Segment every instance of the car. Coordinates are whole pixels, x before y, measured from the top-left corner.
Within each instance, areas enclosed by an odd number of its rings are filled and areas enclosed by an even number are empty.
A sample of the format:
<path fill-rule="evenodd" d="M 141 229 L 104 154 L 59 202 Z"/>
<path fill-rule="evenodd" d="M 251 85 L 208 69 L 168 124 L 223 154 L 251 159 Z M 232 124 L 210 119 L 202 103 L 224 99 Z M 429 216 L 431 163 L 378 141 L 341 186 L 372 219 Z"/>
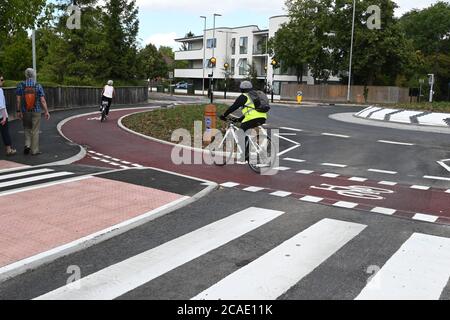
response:
<path fill-rule="evenodd" d="M 187 89 L 188 87 L 188 83 L 186 82 L 179 82 L 175 84 L 175 88 L 178 89 Z"/>

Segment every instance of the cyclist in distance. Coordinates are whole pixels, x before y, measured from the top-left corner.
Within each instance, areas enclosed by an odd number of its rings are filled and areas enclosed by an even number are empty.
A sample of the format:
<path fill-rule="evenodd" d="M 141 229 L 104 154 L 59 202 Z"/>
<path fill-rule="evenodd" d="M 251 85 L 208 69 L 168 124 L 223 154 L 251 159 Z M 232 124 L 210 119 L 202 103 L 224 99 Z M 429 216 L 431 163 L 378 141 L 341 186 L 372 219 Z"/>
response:
<path fill-rule="evenodd" d="M 251 91 L 253 91 L 253 87 L 251 81 L 242 81 L 240 85 L 241 94 L 229 108 L 221 115 L 219 117 L 221 120 L 226 121 L 228 115 L 240 108 L 242 108 L 242 116 L 237 120 L 241 123 L 240 128 L 245 132 L 250 129 L 256 128 L 262 125 L 266 122 L 267 118 L 267 112 L 260 112 L 256 110 L 255 104 L 250 95 Z M 245 156 L 248 161 L 248 146 L 246 142 L 246 156 Z M 247 136 L 246 141 L 247 143 Z"/>
<path fill-rule="evenodd" d="M 105 113 L 107 117 L 108 113 L 109 115 L 109 111 L 111 104 L 112 100 L 115 96 L 115 91 L 113 86 L 113 82 L 114 81 L 110 80 L 106 83 L 108 84 L 104 86 L 102 93 L 102 101 L 107 101 L 108 103 Z"/>

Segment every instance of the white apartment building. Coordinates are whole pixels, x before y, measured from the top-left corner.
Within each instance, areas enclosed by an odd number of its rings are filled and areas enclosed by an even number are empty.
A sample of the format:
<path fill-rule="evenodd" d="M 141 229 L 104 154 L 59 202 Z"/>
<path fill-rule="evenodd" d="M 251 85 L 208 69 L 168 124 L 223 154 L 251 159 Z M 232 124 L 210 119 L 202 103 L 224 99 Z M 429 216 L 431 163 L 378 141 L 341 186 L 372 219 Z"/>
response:
<path fill-rule="evenodd" d="M 289 20 L 287 15 L 275 16 L 269 18 L 269 29 L 261 30 L 255 25 L 244 26 L 232 28 L 224 27 L 206 30 L 203 36 L 175 39 L 177 42 L 184 43 L 187 50 L 175 52 L 175 60 L 184 60 L 189 62 L 188 69 L 175 69 L 174 77 L 187 79 L 194 84 L 195 90 L 201 90 L 205 78 L 205 88 L 209 88 L 209 74 L 213 78 L 215 83 L 227 77 L 239 82 L 247 78 L 250 66 L 255 66 L 257 77 L 263 87 L 265 83 L 273 86 L 275 94 L 279 94 L 281 83 L 297 83 L 297 77 L 294 70 L 288 69 L 285 74 L 281 74 L 282 68 L 273 68 L 271 64 L 271 58 L 267 52 L 267 40 L 274 35 L 281 25 Z M 314 85 L 314 80 L 308 70 L 303 76 L 303 82 Z M 216 68 L 211 68 L 209 61 L 210 57 L 216 57 Z M 228 70 L 224 68 L 225 62 L 229 65 Z M 336 81 L 336 77 L 329 80 Z"/>

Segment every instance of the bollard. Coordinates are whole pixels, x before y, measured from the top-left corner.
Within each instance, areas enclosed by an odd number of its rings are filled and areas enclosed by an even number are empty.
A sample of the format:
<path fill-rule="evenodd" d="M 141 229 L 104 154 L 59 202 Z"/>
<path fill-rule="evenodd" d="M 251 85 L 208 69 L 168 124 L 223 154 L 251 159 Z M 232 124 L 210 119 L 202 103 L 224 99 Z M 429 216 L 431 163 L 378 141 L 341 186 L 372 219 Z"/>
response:
<path fill-rule="evenodd" d="M 297 103 L 299 103 L 299 105 L 302 101 L 302 94 L 303 96 L 302 91 L 298 91 L 297 94 Z"/>
<path fill-rule="evenodd" d="M 215 131 L 212 129 L 216 129 L 216 115 L 217 117 L 216 106 L 213 104 L 209 104 L 205 106 L 204 117 L 204 125 L 205 129 L 204 142 L 206 142 L 210 143 L 212 138 L 212 133 Z"/>

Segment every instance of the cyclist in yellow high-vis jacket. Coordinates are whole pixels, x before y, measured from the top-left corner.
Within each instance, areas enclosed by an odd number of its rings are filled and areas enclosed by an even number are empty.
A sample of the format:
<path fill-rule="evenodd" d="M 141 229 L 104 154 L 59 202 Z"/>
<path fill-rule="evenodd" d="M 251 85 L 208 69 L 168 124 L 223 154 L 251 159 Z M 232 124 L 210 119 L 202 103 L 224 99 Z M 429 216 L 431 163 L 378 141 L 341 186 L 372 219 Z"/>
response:
<path fill-rule="evenodd" d="M 257 111 L 253 102 L 250 96 L 249 97 L 249 93 L 253 88 L 251 81 L 241 81 L 240 88 L 242 93 L 228 109 L 219 118 L 225 121 L 228 115 L 240 108 L 242 108 L 242 115 L 237 121 L 241 122 L 240 128 L 245 132 L 250 129 L 255 128 L 262 125 L 266 122 L 267 118 L 267 113 Z M 248 144 L 247 137 L 245 137 L 245 160 L 248 161 L 249 160 L 248 153 Z"/>
<path fill-rule="evenodd" d="M 242 108 L 242 116 L 239 120 L 241 123 L 241 128 L 244 132 L 250 129 L 255 128 L 265 123 L 267 119 L 267 113 L 259 112 L 255 109 L 255 106 L 253 102 L 248 93 L 253 89 L 252 83 L 249 81 L 244 81 L 240 83 L 240 88 L 242 93 L 228 109 L 220 117 L 220 119 L 225 120 L 228 115 L 240 108 Z"/>

